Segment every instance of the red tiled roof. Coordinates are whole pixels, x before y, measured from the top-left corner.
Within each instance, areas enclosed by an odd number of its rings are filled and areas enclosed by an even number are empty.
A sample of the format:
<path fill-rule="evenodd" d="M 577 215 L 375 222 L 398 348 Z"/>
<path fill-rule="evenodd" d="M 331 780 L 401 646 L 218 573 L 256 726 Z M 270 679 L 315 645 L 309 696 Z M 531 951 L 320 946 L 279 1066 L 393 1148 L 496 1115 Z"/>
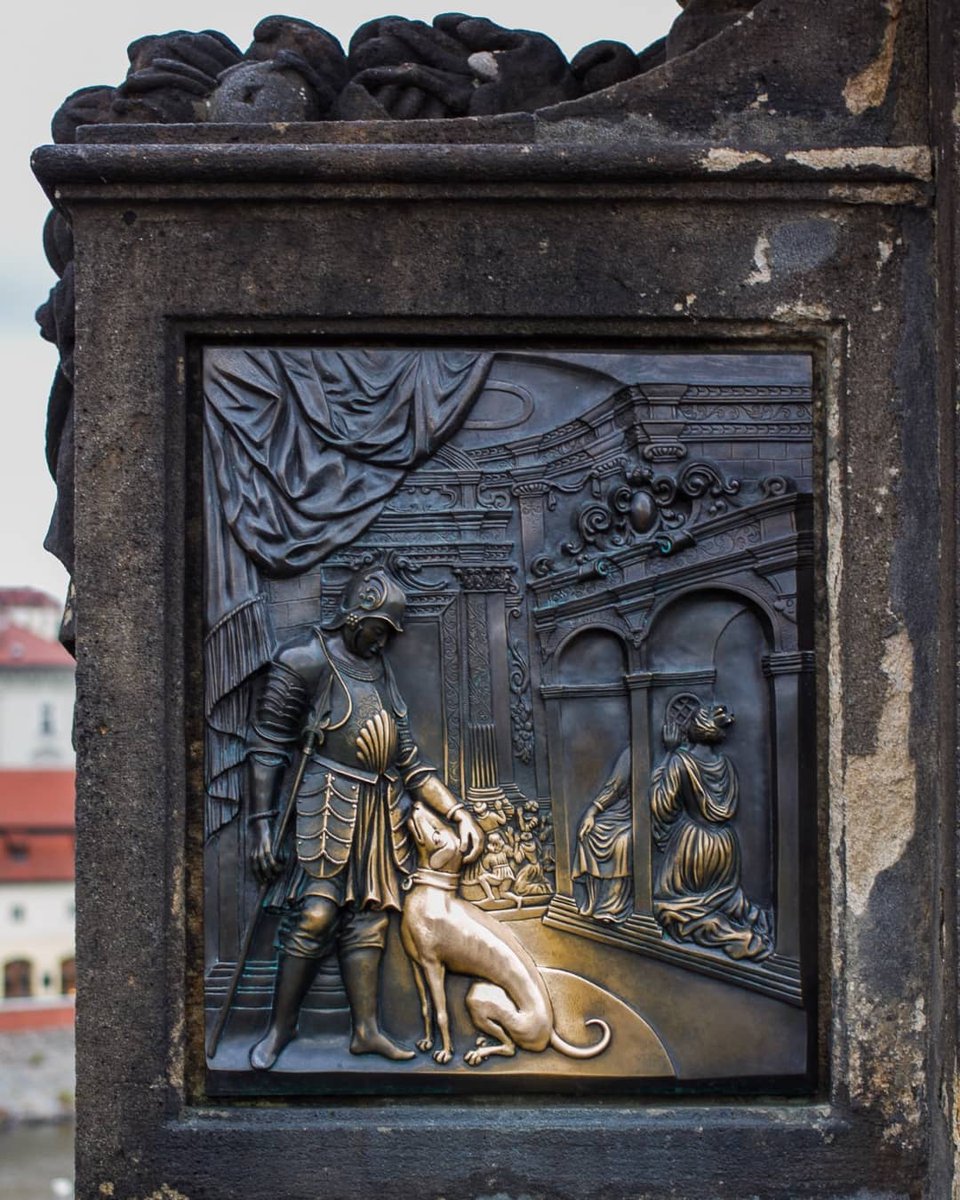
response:
<path fill-rule="evenodd" d="M 8 830 L 68 830 L 74 827 L 75 774 L 73 770 L 12 770 L 0 770 L 0 836 Z"/>
<path fill-rule="evenodd" d="M 9 587 L 0 589 L 0 607 L 34 607 L 59 610 L 62 606 L 54 597 L 38 589 L 30 587 Z"/>
<path fill-rule="evenodd" d="M 0 883 L 25 882 L 71 881 L 74 877 L 75 840 L 73 833 L 33 833 L 27 834 L 11 833 L 0 828 Z"/>
<path fill-rule="evenodd" d="M 5 625 L 0 624 L 0 668 L 53 667 L 74 667 L 74 660 L 59 642 L 47 640 L 21 627 L 9 623 Z"/>

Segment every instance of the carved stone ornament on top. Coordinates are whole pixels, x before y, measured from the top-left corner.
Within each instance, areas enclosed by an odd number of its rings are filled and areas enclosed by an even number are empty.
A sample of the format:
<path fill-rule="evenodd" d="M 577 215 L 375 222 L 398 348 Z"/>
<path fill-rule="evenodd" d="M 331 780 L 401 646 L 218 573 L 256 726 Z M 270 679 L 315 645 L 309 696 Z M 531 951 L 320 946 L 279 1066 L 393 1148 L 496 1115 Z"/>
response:
<path fill-rule="evenodd" d="M 78 125 L 107 123 L 238 122 L 437 118 L 529 112 L 595 92 L 651 70 L 691 50 L 749 12 L 758 0 L 680 0 L 681 11 L 668 35 L 639 50 L 609 39 L 588 44 L 569 61 L 553 40 L 541 32 L 503 27 L 485 18 L 458 13 L 439 14 L 432 23 L 387 15 L 364 23 L 353 34 L 346 53 L 335 35 L 302 18 L 268 15 L 255 27 L 251 46 L 244 52 L 219 31 L 178 31 L 141 37 L 128 47 L 128 75 L 117 87 L 87 87 L 71 95 L 54 118 L 54 139 L 59 142 L 71 141 Z"/>

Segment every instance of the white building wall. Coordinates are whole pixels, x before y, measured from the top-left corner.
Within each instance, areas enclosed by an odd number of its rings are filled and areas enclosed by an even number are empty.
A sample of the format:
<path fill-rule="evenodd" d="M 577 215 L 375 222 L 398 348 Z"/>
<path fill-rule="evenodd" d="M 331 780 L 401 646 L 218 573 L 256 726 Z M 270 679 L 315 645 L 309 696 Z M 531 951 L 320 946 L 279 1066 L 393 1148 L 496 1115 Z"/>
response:
<path fill-rule="evenodd" d="M 69 768 L 75 763 L 71 739 L 74 699 L 74 674 L 71 669 L 49 668 L 19 668 L 0 671 L 0 769 Z"/>
<path fill-rule="evenodd" d="M 34 996 L 52 998 L 61 994 L 61 965 L 74 956 L 74 886 L 72 882 L 45 882 L 41 883 L 0 883 L 0 992 L 3 987 L 3 966 L 8 962 L 25 959 L 33 965 Z"/>
<path fill-rule="evenodd" d="M 2 607 L 3 617 L 12 624 L 25 629 L 48 641 L 58 641 L 62 616 L 62 611 L 59 605 L 4 605 Z"/>

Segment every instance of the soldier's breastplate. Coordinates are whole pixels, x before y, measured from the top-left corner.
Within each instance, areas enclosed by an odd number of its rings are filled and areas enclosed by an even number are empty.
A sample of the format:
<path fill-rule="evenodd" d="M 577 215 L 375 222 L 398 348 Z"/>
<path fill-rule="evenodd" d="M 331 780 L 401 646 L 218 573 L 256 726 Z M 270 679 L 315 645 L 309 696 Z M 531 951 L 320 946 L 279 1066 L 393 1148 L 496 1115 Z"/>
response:
<path fill-rule="evenodd" d="M 352 710 L 342 725 L 334 713 L 334 725 L 316 751 L 306 771 L 297 805 L 297 856 L 304 869 L 313 877 L 324 878 L 337 874 L 347 864 L 355 840 L 371 814 L 360 811 L 364 805 L 387 803 L 388 839 L 395 844 L 398 863 L 403 856 L 403 842 L 394 763 L 397 752 L 397 729 L 395 717 L 385 702 L 385 681 L 348 679 Z M 385 779 L 388 786 L 384 796 L 379 795 L 378 781 Z"/>
<path fill-rule="evenodd" d="M 352 709 L 348 720 L 338 728 L 330 730 L 318 752 L 324 759 L 342 764 L 346 768 L 357 768 L 377 774 L 383 774 L 393 765 L 397 751 L 397 736 L 396 721 L 387 698 L 385 681 L 381 679 L 372 681 L 349 679 Z"/>

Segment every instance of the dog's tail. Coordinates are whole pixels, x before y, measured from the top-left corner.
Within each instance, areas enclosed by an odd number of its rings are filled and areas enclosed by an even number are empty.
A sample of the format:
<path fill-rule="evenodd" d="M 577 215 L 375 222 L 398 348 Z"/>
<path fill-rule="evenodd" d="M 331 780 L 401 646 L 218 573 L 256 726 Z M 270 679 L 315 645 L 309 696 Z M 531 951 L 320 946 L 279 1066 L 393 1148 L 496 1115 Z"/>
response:
<path fill-rule="evenodd" d="M 584 1047 L 574 1046 L 562 1039 L 555 1029 L 551 1032 L 550 1044 L 553 1049 L 569 1057 L 577 1059 L 589 1059 L 597 1056 L 605 1050 L 611 1041 L 611 1031 L 606 1022 L 600 1019 L 587 1019 L 584 1024 L 598 1026 L 603 1030 L 600 1041 L 590 1046 Z"/>

